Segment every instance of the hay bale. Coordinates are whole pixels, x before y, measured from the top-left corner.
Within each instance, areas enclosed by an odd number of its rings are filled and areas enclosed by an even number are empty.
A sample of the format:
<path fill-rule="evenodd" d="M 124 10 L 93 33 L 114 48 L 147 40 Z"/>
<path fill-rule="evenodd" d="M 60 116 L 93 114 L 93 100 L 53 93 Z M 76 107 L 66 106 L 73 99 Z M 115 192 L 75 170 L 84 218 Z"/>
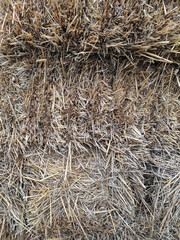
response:
<path fill-rule="evenodd" d="M 125 239 L 130 240 L 139 239 L 146 240 L 150 239 L 177 240 L 180 236 L 180 187 L 180 109 L 179 89 L 180 43 L 180 32 L 179 1 L 133 1 L 129 0 L 115 1 L 82 1 L 78 0 L 68 1 L 6 1 L 0 1 L 1 12 L 0 19 L 1 26 L 0 39 L 0 144 L 0 239 Z"/>

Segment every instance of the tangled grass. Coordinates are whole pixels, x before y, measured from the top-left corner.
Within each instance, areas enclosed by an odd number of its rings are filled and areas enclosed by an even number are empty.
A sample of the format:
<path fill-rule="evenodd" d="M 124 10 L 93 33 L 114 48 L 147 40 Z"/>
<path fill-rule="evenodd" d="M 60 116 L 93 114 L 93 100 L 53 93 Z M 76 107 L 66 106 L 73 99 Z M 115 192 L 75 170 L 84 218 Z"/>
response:
<path fill-rule="evenodd" d="M 29 240 L 54 239 L 86 239 L 159 240 L 176 240 L 180 238 L 180 81 L 179 75 L 180 57 L 180 1 L 152 0 L 105 0 L 74 0 L 70 1 L 32 0 L 16 1 L 0 0 L 0 149 L 0 239 L 25 239 Z"/>

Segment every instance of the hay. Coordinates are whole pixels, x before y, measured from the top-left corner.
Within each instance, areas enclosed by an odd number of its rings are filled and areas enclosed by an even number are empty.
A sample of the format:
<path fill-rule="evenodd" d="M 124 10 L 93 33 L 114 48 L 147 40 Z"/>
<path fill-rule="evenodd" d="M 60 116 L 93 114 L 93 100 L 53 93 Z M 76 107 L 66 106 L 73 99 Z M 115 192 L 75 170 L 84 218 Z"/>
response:
<path fill-rule="evenodd" d="M 0 179 L 0 239 L 112 239 L 133 240 L 137 239 L 148 240 L 152 239 L 177 240 L 180 236 L 180 97 L 180 80 L 179 76 L 180 56 L 180 16 L 179 1 L 152 0 L 90 1 L 75 0 L 71 1 L 50 0 L 38 1 L 6 1 L 0 1 L 1 12 L 0 19 L 1 26 L 0 39 Z"/>

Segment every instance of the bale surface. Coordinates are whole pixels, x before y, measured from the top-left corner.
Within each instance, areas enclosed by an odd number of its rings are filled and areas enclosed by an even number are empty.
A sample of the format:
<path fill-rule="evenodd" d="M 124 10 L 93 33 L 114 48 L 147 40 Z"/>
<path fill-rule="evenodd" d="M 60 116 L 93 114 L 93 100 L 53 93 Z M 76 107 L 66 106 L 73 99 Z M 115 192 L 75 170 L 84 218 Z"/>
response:
<path fill-rule="evenodd" d="M 26 239 L 38 240 L 49 239 L 78 240 L 82 239 L 107 240 L 176 240 L 180 238 L 180 5 L 179 1 L 153 0 L 101 0 L 55 0 L 30 0 L 18 1 L 0 0 L 0 239 Z"/>

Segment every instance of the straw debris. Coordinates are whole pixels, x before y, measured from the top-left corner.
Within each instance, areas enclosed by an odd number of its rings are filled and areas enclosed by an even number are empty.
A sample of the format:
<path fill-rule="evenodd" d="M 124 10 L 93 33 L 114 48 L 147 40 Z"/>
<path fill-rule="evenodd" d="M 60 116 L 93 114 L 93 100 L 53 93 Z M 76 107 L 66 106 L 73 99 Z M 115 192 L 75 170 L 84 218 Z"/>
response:
<path fill-rule="evenodd" d="M 11 1 L 0 1 L 0 239 L 78 239 L 177 240 L 180 236 L 180 100 L 180 14 L 180 1 L 152 0 L 154 1 L 138 0 L 105 1 L 93 0 L 53 1 L 49 0 Z"/>

